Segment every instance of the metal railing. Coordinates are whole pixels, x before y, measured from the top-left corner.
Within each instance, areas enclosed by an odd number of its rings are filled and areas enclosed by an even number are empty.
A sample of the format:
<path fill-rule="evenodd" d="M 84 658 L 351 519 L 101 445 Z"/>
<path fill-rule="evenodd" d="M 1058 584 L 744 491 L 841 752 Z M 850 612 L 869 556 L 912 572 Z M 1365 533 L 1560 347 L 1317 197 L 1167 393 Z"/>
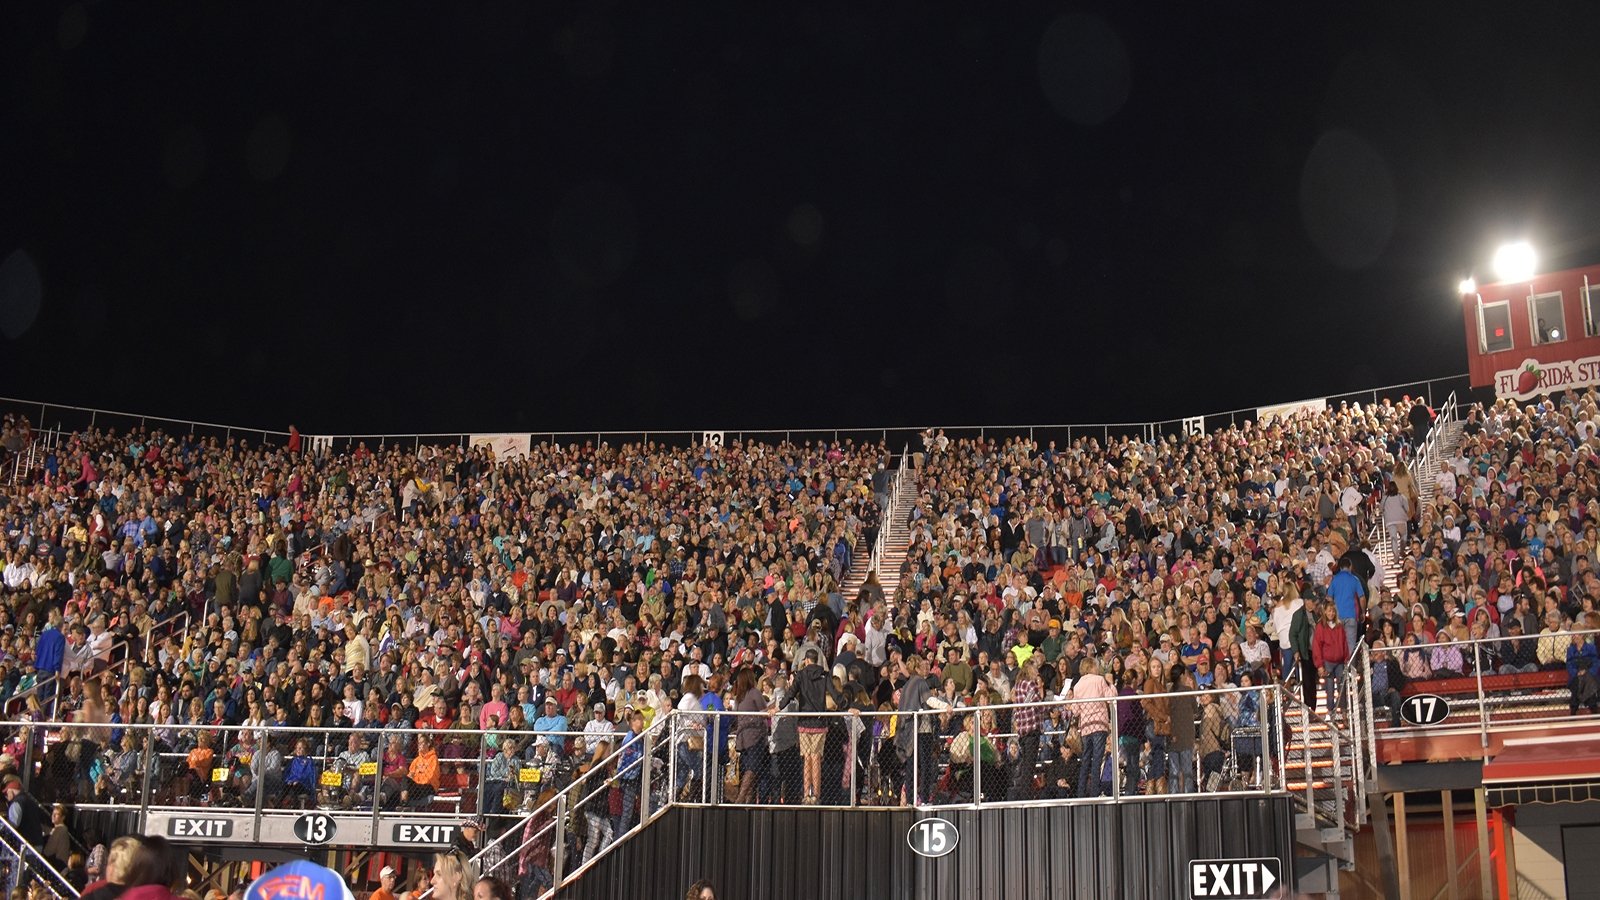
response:
<path fill-rule="evenodd" d="M 288 431 L 180 419 L 12 398 L 0 398 L 0 408 L 11 408 L 32 417 L 34 428 L 69 433 L 82 429 L 107 428 L 157 427 L 169 433 L 246 439 L 266 443 L 284 443 Z M 1058 436 L 1069 442 L 1077 438 L 1182 435 L 1186 420 L 1203 419 L 1207 430 L 1254 419 L 1260 407 L 1253 406 L 1183 417 L 1131 422 L 1037 424 L 949 425 L 930 426 L 953 435 L 1026 434 L 1032 439 Z M 877 427 L 782 428 L 717 431 L 728 439 L 839 440 L 850 438 L 889 441 L 895 437 L 915 442 L 928 427 Z M 582 441 L 655 440 L 672 443 L 692 442 L 708 433 L 705 429 L 633 429 L 521 432 L 530 434 L 533 443 Z M 1381 399 L 1408 393 L 1426 397 L 1432 405 L 1434 394 L 1467 387 L 1468 375 L 1455 375 L 1333 394 L 1324 397 L 1330 406 L 1343 402 L 1376 403 Z M 384 433 L 316 435 L 333 439 L 335 451 L 363 442 L 376 447 L 394 444 L 466 446 L 473 433 Z M 503 433 L 504 429 L 491 428 L 477 434 Z"/>
<path fill-rule="evenodd" d="M 17 831 L 6 816 L 0 815 L 0 853 L 4 854 L 7 867 L 3 884 L 8 897 L 18 886 L 40 885 L 49 895 L 61 900 L 76 900 L 80 895 L 67 878 Z"/>
<path fill-rule="evenodd" d="M 190 613 L 186 608 L 154 624 L 140 639 L 142 648 L 137 656 L 132 652 L 131 641 L 118 641 L 106 650 L 106 660 L 98 666 L 92 657 L 84 669 L 70 673 L 52 675 L 36 682 L 32 686 L 5 699 L 0 709 L 8 717 L 15 718 L 24 711 L 30 698 L 38 698 L 42 711 L 47 701 L 50 707 L 45 712 L 45 718 L 52 720 L 59 718 L 61 701 L 64 691 L 62 685 L 76 675 L 92 675 L 96 679 L 125 674 L 129 665 L 135 660 L 148 660 L 156 643 L 170 637 L 178 637 L 185 642 L 193 619 Z"/>
<path fill-rule="evenodd" d="M 880 582 L 886 577 L 881 565 L 888 548 L 888 540 L 899 503 L 905 489 L 905 478 L 909 468 L 909 445 L 901 447 L 900 459 L 889 486 L 888 496 L 889 502 L 886 507 L 880 510 L 880 525 L 871 554 L 870 568 L 878 573 Z"/>
<path fill-rule="evenodd" d="M 1456 422 L 1458 411 L 1456 394 L 1452 391 L 1440 405 L 1428 436 L 1411 460 L 1410 468 L 1418 493 L 1420 509 L 1426 509 L 1432 504 L 1436 490 L 1435 477 L 1443 463 L 1445 435 L 1448 427 Z M 1405 545 L 1404 537 L 1392 531 L 1381 519 L 1374 523 L 1368 537 L 1368 543 L 1385 567 L 1386 582 L 1391 579 L 1398 583 Z"/>
<path fill-rule="evenodd" d="M 1443 695 L 1450 704 L 1450 716 L 1426 730 L 1477 730 L 1482 748 L 1488 750 L 1491 732 L 1509 727 L 1571 721 L 1574 696 L 1569 684 L 1567 653 L 1574 636 L 1582 637 L 1585 644 L 1594 644 L 1600 630 L 1566 630 L 1534 634 L 1465 640 L 1403 643 L 1398 646 L 1362 647 L 1360 665 L 1369 673 L 1375 663 L 1391 657 L 1398 665 L 1408 691 Z M 1395 714 L 1381 734 L 1401 736 L 1416 733 L 1412 726 L 1393 724 Z M 1385 685 L 1385 704 L 1401 703 L 1402 692 L 1392 684 Z M 1518 680 L 1506 676 L 1528 676 Z"/>

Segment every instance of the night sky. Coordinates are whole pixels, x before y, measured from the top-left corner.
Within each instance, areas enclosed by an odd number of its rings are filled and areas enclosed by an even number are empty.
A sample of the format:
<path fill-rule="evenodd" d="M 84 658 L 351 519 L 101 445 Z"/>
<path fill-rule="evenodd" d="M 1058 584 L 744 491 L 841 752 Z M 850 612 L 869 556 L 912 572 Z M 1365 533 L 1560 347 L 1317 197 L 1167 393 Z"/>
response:
<path fill-rule="evenodd" d="M 1547 268 L 1600 262 L 1600 3 L 1384 3 L 1335 15 L 1324 4 L 1012 4 L 532 3 L 235 4 L 104 2 L 3 4 L 0 23 L 0 395 L 316 433 L 1087 422 L 1168 418 L 1465 372 L 1457 280 L 1484 271 L 1496 243 L 1527 237 Z"/>

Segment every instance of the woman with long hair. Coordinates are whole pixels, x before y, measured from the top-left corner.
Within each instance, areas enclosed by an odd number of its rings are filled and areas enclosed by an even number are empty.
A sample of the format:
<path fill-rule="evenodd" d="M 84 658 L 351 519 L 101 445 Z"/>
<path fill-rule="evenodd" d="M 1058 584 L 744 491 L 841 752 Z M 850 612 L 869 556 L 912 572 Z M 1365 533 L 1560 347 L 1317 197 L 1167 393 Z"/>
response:
<path fill-rule="evenodd" d="M 732 692 L 738 712 L 749 714 L 738 716 L 734 726 L 738 755 L 740 777 L 739 788 L 731 799 L 734 803 L 753 803 L 769 794 L 768 779 L 769 750 L 767 738 L 769 729 L 765 712 L 769 701 L 758 686 L 755 670 L 747 667 L 740 670 L 735 679 Z"/>
<path fill-rule="evenodd" d="M 432 896 L 438 900 L 469 900 L 469 886 L 476 881 L 475 874 L 470 871 L 471 865 L 461 853 L 453 851 L 435 854 L 430 885 L 433 892 Z"/>

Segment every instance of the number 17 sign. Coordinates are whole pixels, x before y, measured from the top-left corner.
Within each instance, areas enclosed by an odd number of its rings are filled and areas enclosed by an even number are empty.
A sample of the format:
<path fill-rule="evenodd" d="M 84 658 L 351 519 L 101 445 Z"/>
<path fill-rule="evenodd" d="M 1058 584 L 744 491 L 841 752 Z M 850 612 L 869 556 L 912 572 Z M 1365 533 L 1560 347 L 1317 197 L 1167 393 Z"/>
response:
<path fill-rule="evenodd" d="M 1417 694 L 1405 699 L 1401 705 L 1400 713 L 1402 718 L 1411 725 L 1425 727 L 1442 723 L 1450 714 L 1449 703 L 1445 698 L 1431 694 Z"/>

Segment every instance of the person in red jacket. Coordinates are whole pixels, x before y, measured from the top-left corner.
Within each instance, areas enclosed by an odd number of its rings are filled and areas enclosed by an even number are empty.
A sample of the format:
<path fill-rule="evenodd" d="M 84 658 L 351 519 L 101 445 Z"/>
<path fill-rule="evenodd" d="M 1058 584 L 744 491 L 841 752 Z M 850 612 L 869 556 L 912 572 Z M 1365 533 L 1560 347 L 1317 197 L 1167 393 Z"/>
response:
<path fill-rule="evenodd" d="M 1338 709 L 1338 695 L 1342 695 L 1342 678 L 1350 656 L 1350 647 L 1346 631 L 1339 621 L 1335 605 L 1330 601 L 1322 604 L 1321 615 L 1313 635 L 1312 645 L 1313 657 L 1319 676 L 1323 679 L 1326 708 L 1329 716 L 1334 716 Z"/>

